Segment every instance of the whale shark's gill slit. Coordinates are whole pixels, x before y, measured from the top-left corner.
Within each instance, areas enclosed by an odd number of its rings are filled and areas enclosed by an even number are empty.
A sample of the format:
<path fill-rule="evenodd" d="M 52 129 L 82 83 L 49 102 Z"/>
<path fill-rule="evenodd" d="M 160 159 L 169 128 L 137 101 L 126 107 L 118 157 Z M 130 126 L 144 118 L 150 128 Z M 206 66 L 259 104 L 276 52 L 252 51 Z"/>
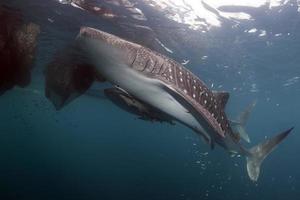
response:
<path fill-rule="evenodd" d="M 178 82 L 177 75 L 177 71 L 178 71 L 176 67 L 173 67 L 173 72 L 174 70 L 173 74 L 174 72 L 174 83 L 176 86 L 177 88 L 178 86 Z M 174 66 L 174 65 L 173 64 L 173 66 Z"/>
<path fill-rule="evenodd" d="M 139 54 L 136 53 L 132 62 L 130 66 L 132 69 L 134 66 L 134 64 L 137 58 L 137 55 Z"/>
<path fill-rule="evenodd" d="M 162 74 L 161 71 L 162 71 L 164 66 L 164 61 L 160 67 L 158 74 Z"/>
<path fill-rule="evenodd" d="M 154 70 L 152 69 L 155 69 L 155 63 L 152 57 L 149 57 L 147 62 L 146 65 L 146 72 L 150 73 Z"/>
<path fill-rule="evenodd" d="M 156 69 L 156 66 L 158 61 L 156 59 L 152 70 L 151 71 L 152 74 L 154 74 Z"/>
<path fill-rule="evenodd" d="M 147 59 L 147 60 L 142 71 L 143 73 L 147 68 L 149 64 L 150 60 L 151 59 Z"/>

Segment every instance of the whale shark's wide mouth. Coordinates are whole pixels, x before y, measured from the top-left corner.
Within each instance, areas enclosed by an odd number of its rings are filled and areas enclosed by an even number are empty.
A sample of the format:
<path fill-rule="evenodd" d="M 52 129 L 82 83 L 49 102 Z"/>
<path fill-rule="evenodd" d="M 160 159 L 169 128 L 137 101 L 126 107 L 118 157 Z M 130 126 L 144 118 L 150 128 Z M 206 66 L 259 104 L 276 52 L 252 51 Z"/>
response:
<path fill-rule="evenodd" d="M 77 37 L 77 38 L 84 37 L 90 39 L 95 39 L 104 43 L 115 46 L 119 46 L 125 43 L 127 43 L 127 41 L 123 40 L 123 39 L 111 34 L 105 32 L 100 30 L 89 27 L 82 27 L 81 26 L 80 31 Z"/>
<path fill-rule="evenodd" d="M 112 36 L 107 33 L 100 30 L 95 29 L 90 27 L 81 27 L 78 36 L 82 36 L 90 38 L 95 38 L 96 40 L 96 38 L 100 40 L 100 39 L 104 40 L 108 40 L 106 39 Z"/>

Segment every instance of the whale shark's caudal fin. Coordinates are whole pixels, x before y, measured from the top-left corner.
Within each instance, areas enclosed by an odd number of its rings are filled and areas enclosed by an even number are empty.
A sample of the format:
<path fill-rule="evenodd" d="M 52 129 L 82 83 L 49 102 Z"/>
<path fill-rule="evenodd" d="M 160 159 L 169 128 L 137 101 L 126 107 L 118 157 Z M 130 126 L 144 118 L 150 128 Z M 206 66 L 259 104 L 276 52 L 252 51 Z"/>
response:
<path fill-rule="evenodd" d="M 230 122 L 233 128 L 240 136 L 243 140 L 249 143 L 250 143 L 250 138 L 245 129 L 246 124 L 251 113 L 256 104 L 256 100 L 254 101 L 246 107 L 246 109 L 242 112 L 240 114 L 237 118 L 236 120 L 231 120 Z"/>
<path fill-rule="evenodd" d="M 247 171 L 249 176 L 252 181 L 257 181 L 258 178 L 260 173 L 260 168 L 263 161 L 269 154 L 269 153 L 273 151 L 279 143 L 285 139 L 287 135 L 291 132 L 293 128 L 291 128 L 269 139 L 262 143 L 255 146 L 249 150 L 249 154 L 246 158 L 247 164 Z"/>

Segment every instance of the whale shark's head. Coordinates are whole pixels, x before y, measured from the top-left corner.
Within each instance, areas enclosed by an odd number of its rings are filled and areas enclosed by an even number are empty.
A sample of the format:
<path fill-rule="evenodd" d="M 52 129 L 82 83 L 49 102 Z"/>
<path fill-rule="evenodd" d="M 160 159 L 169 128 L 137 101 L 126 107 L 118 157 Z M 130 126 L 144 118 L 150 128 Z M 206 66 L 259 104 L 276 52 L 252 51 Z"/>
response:
<path fill-rule="evenodd" d="M 108 65 L 108 64 L 112 65 L 121 62 L 129 67 L 133 63 L 136 56 L 138 50 L 141 46 L 137 44 L 129 42 L 114 35 L 92 28 L 88 27 L 81 27 L 80 31 L 77 37 L 77 42 L 81 47 L 83 51 L 87 52 L 87 55 L 90 55 L 91 60 L 102 61 L 97 63 L 99 65 L 103 64 Z M 107 67 L 109 66 L 104 66 Z"/>

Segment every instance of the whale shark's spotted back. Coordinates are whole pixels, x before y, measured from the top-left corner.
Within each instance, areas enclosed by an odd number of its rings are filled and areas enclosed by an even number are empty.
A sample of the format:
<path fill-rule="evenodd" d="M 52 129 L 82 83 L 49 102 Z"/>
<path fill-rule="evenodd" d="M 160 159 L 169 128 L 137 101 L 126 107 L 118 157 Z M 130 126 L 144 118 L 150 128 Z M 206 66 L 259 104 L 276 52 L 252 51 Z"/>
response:
<path fill-rule="evenodd" d="M 177 62 L 167 57 L 142 46 L 122 39 L 118 37 L 96 29 L 82 27 L 78 37 L 82 36 L 103 41 L 108 44 L 114 46 L 123 51 L 124 50 L 128 56 L 125 61 L 128 66 L 144 74 L 145 76 L 157 79 L 163 81 L 167 86 L 181 95 L 187 102 L 191 104 L 196 111 L 210 124 L 217 133 L 223 136 L 227 133 L 231 134 L 232 131 L 224 111 L 224 107 L 229 97 L 228 93 L 214 93 L 195 75 Z"/>
<path fill-rule="evenodd" d="M 166 83 L 173 88 L 178 92 L 185 98 L 189 100 L 192 104 L 210 122 L 219 134 L 223 135 L 226 133 L 232 133 L 228 120 L 224 111 L 224 107 L 229 97 L 228 93 L 215 93 L 210 90 L 200 79 L 191 72 L 181 65 L 175 61 L 151 50 L 144 47 L 140 47 L 137 51 L 136 56 L 133 61 L 131 67 L 143 73 L 148 76 L 156 78 Z"/>

